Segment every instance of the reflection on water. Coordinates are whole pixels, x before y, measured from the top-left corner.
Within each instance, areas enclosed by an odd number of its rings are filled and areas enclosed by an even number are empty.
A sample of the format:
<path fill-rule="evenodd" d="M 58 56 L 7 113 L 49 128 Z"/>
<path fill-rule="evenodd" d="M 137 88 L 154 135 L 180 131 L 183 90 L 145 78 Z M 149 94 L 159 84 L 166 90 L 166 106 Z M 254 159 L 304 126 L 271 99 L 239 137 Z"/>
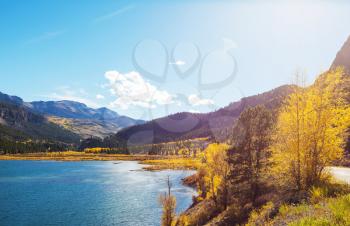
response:
<path fill-rule="evenodd" d="M 141 225 L 159 225 L 161 209 L 158 203 L 158 197 L 161 192 L 166 192 L 166 180 L 169 175 L 173 186 L 173 192 L 177 199 L 177 212 L 185 210 L 191 203 L 194 190 L 181 184 L 181 179 L 193 173 L 189 171 L 172 171 L 148 172 L 142 170 L 142 166 L 135 162 L 100 162 L 96 161 L 90 162 L 65 162 L 43 161 L 0 161 L 0 225 L 130 225 L 134 226 Z"/>

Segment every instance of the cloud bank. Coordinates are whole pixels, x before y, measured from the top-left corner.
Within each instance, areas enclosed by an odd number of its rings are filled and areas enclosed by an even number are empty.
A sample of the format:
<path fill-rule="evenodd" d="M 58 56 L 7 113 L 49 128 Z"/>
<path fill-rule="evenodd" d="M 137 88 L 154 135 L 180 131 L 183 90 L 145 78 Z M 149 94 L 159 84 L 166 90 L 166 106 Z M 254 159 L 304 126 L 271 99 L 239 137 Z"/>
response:
<path fill-rule="evenodd" d="M 151 84 L 142 78 L 142 77 L 139 73 L 134 71 L 127 73 L 123 74 L 116 71 L 107 71 L 105 74 L 105 78 L 109 81 L 108 85 L 112 94 L 116 96 L 117 99 L 111 103 L 111 107 L 117 107 L 123 109 L 127 109 L 131 106 L 135 106 L 149 108 L 154 108 L 160 105 L 164 105 L 173 103 L 175 97 L 169 94 L 167 91 L 161 90 Z"/>
<path fill-rule="evenodd" d="M 105 97 L 103 95 L 99 94 L 97 94 L 96 97 L 96 99 L 101 100 L 101 99 L 105 99 Z"/>

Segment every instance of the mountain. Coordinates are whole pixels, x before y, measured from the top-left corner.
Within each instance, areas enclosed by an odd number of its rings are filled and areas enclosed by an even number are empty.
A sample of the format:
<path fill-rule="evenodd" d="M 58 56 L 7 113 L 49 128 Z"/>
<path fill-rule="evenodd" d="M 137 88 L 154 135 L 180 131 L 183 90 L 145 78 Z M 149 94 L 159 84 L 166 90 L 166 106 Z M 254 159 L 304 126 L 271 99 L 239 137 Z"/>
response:
<path fill-rule="evenodd" d="M 93 109 L 86 106 L 85 104 L 73 101 L 64 100 L 62 101 L 38 101 L 26 103 L 25 105 L 30 108 L 36 111 L 47 115 L 51 115 L 64 118 L 81 119 L 95 119 L 104 120 L 115 119 L 119 117 L 117 113 L 106 108 Z"/>
<path fill-rule="evenodd" d="M 136 120 L 128 117 L 119 115 L 115 112 L 107 108 L 100 108 L 96 109 L 90 108 L 84 104 L 79 102 L 63 100 L 64 101 L 38 101 L 27 103 L 24 105 L 36 112 L 37 112 L 46 116 L 48 120 L 65 128 L 75 133 L 79 134 L 82 138 L 97 137 L 103 138 L 118 131 L 123 128 L 143 123 L 144 121 L 140 120 Z"/>
<path fill-rule="evenodd" d="M 138 124 L 145 123 L 141 120 L 137 120 L 124 116 L 122 116 L 107 108 L 100 108 L 96 109 L 90 108 L 84 104 L 79 102 L 63 100 L 64 101 L 44 101 L 24 102 L 20 97 L 8 95 L 0 92 L 0 125 L 4 126 L 3 131 L 11 129 L 22 132 L 28 137 L 33 137 L 43 139 L 50 139 L 62 142 L 75 143 L 79 142 L 80 138 L 98 137 L 103 138 L 119 131 L 120 129 Z M 71 139 L 66 139 L 65 134 Z M 1 133 L 5 136 L 4 132 Z"/>
<path fill-rule="evenodd" d="M 295 86 L 285 85 L 264 93 L 244 98 L 216 111 L 209 113 L 195 113 L 183 112 L 150 121 L 141 125 L 132 126 L 122 130 L 115 135 L 107 139 L 110 140 L 122 140 L 127 141 L 129 145 L 138 145 L 154 143 L 159 143 L 196 138 L 207 137 L 216 140 L 225 140 L 232 129 L 234 122 L 236 121 L 243 110 L 249 107 L 253 107 L 261 104 L 272 110 L 278 108 L 286 97 L 294 90 Z"/>
<path fill-rule="evenodd" d="M 9 140 L 18 141 L 19 138 L 23 138 L 19 140 L 32 139 L 45 140 L 66 143 L 73 143 L 78 144 L 80 139 L 79 136 L 55 124 L 50 122 L 43 116 L 32 111 L 23 105 L 20 105 L 19 98 L 15 97 L 8 98 L 8 94 L 6 98 L 6 94 L 0 93 L 2 98 L 0 102 L 0 136 L 1 140 Z"/>
<path fill-rule="evenodd" d="M 339 66 L 340 66 L 344 67 L 347 74 L 350 74 L 350 35 L 349 37 L 340 50 L 337 54 L 332 64 L 331 69 L 333 69 Z M 350 156 L 350 134 L 346 145 L 346 150 L 349 156 Z M 350 104 L 350 97 L 348 100 Z"/>
<path fill-rule="evenodd" d="M 17 105 L 21 105 L 23 104 L 23 100 L 20 98 L 16 96 L 12 96 L 5 94 L 1 92 L 0 93 L 0 102 L 5 103 L 7 103 Z"/>
<path fill-rule="evenodd" d="M 332 64 L 331 69 L 333 69 L 339 66 L 341 66 L 345 67 L 346 72 L 349 73 L 350 73 L 350 37 L 349 37 L 340 50 L 337 54 L 335 59 Z"/>

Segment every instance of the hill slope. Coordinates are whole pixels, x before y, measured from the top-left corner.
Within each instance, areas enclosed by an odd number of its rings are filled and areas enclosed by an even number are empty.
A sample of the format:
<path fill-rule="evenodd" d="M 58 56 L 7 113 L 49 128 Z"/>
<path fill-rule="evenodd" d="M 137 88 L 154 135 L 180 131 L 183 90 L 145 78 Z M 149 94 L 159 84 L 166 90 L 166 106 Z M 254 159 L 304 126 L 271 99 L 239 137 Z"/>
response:
<path fill-rule="evenodd" d="M 346 41 L 339 52 L 338 52 L 336 57 L 332 64 L 331 69 L 333 69 L 338 66 L 341 66 L 345 68 L 345 70 L 350 77 L 350 35 L 347 41 Z M 346 146 L 346 150 L 349 156 L 350 156 L 350 135 Z M 350 96 L 348 100 L 350 104 Z"/>
<path fill-rule="evenodd" d="M 79 143 L 79 136 L 69 131 L 64 129 L 57 125 L 50 122 L 44 117 L 40 115 L 35 113 L 23 106 L 16 103 L 12 104 L 8 101 L 9 102 L 0 102 L 0 124 L 1 128 L 0 133 L 0 138 L 15 141 L 32 138 L 31 139 L 47 140 L 60 142 L 67 143 Z"/>
<path fill-rule="evenodd" d="M 236 121 L 243 110 L 249 107 L 253 107 L 261 104 L 270 109 L 277 109 L 288 94 L 289 95 L 293 90 L 294 86 L 285 85 L 264 93 L 257 95 L 244 98 L 225 107 L 214 112 L 198 114 L 185 112 L 179 113 L 150 121 L 144 124 L 130 127 L 122 130 L 109 139 L 128 141 L 129 144 L 134 145 L 157 143 L 204 137 L 208 137 L 217 140 L 225 140 L 230 132 L 235 121 Z"/>
<path fill-rule="evenodd" d="M 143 120 L 137 120 L 124 116 L 120 116 L 115 112 L 106 108 L 93 109 L 81 103 L 72 101 L 37 101 L 35 102 L 25 103 L 26 106 L 34 111 L 44 115 L 52 122 L 61 126 L 79 135 L 84 138 L 88 138 L 92 136 L 102 138 L 114 133 L 125 127 L 143 123 Z"/>
<path fill-rule="evenodd" d="M 347 41 L 344 44 L 340 50 L 337 54 L 335 59 L 332 64 L 331 69 L 333 69 L 339 66 L 341 66 L 345 67 L 346 72 L 349 73 L 350 73 L 350 36 Z"/>

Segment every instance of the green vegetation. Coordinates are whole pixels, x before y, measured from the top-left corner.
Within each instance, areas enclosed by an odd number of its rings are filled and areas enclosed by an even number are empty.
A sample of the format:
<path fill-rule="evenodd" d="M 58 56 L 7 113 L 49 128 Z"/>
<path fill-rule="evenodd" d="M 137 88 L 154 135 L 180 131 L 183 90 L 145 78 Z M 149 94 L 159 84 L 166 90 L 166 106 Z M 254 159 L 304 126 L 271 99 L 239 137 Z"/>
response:
<path fill-rule="evenodd" d="M 32 153 L 33 152 L 60 151 L 71 149 L 79 143 L 79 136 L 52 123 L 47 121 L 43 116 L 33 112 L 21 105 L 5 102 L 0 102 L 0 154 Z"/>
<path fill-rule="evenodd" d="M 273 219 L 267 219 L 266 208 L 265 206 L 265 210 L 260 211 L 258 215 L 253 215 L 249 221 L 248 225 L 276 225 L 287 224 L 292 226 L 321 225 L 349 225 L 350 219 L 350 195 L 348 194 L 333 198 L 324 198 L 319 202 L 315 204 L 310 204 L 304 203 L 297 205 L 284 205 L 279 208 L 278 213 Z M 269 202 L 270 208 L 273 205 Z M 262 220 L 263 217 L 266 220 Z"/>
<path fill-rule="evenodd" d="M 349 225 L 350 221 L 350 186 L 335 181 L 331 181 L 325 178 L 322 184 L 312 187 L 309 191 L 307 199 L 300 200 L 300 203 L 277 203 L 269 202 L 261 208 L 253 211 L 250 215 L 247 225 L 324 225 Z"/>
<path fill-rule="evenodd" d="M 31 136 L 24 132 L 6 126 L 0 125 L 0 154 L 11 154 L 24 153 L 43 152 L 52 151 L 50 152 L 70 150 L 73 146 L 74 148 L 74 144 L 68 144 L 51 140 L 36 138 Z"/>

